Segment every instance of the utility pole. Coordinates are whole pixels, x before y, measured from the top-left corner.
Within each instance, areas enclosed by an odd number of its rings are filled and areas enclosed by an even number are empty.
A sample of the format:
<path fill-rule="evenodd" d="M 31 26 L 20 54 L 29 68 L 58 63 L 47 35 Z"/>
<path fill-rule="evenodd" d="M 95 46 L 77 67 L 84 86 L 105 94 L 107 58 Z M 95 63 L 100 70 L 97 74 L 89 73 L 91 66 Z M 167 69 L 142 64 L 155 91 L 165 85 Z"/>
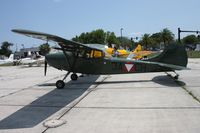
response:
<path fill-rule="evenodd" d="M 120 29 L 121 37 L 121 47 L 122 45 L 122 32 L 123 28 Z"/>
<path fill-rule="evenodd" d="M 16 53 L 18 50 L 18 45 L 16 43 Z"/>
<path fill-rule="evenodd" d="M 181 43 L 180 36 L 181 31 L 179 27 L 178 29 L 178 42 Z"/>

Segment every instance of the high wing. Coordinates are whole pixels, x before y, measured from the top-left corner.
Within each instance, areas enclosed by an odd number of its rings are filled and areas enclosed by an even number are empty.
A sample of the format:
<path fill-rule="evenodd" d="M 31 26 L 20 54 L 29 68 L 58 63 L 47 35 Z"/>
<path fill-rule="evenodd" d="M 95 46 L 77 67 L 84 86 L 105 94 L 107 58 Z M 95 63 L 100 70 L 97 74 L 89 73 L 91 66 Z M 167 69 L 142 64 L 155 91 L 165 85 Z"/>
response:
<path fill-rule="evenodd" d="M 142 60 L 134 60 L 119 58 L 112 58 L 111 60 L 115 62 L 116 61 L 117 62 L 122 61 L 120 62 L 125 62 L 134 63 L 132 64 L 137 63 L 147 64 L 158 65 L 159 66 L 168 68 L 174 70 L 191 70 L 189 68 L 182 66 L 170 64 L 163 63 L 159 62 L 155 62 Z"/>
<path fill-rule="evenodd" d="M 45 33 L 33 31 L 27 30 L 17 29 L 13 29 L 12 32 L 13 32 L 24 35 L 30 37 L 43 40 L 57 42 L 58 44 L 62 49 L 59 50 L 72 51 L 76 51 L 78 49 L 90 49 L 94 50 L 103 51 L 103 48 L 96 45 L 96 46 L 88 44 L 84 44 L 76 42 L 62 38 L 58 36 Z"/>

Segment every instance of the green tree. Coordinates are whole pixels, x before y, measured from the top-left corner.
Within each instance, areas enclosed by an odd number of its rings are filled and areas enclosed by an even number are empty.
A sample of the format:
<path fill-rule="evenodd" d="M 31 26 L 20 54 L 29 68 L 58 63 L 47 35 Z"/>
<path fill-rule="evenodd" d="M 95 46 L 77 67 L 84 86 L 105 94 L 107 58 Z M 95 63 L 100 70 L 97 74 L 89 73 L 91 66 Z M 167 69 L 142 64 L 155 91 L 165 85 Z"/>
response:
<path fill-rule="evenodd" d="M 96 29 L 98 30 L 95 30 L 91 32 L 81 33 L 81 35 L 79 36 L 77 36 L 71 39 L 74 41 L 75 41 L 86 44 L 90 43 L 94 43 L 103 44 L 105 43 L 106 32 L 105 34 L 104 30 L 100 29 Z"/>
<path fill-rule="evenodd" d="M 145 49 L 147 49 L 149 45 L 150 47 L 152 44 L 152 40 L 150 36 L 150 34 L 145 34 L 142 36 L 142 40 L 139 42 L 142 43 L 145 47 Z"/>
<path fill-rule="evenodd" d="M 79 36 L 76 35 L 76 36 L 72 38 L 72 41 L 79 42 L 81 42 L 79 40 Z"/>
<path fill-rule="evenodd" d="M 1 47 L 0 51 L 0 55 L 4 55 L 8 57 L 9 57 L 9 56 L 12 52 L 10 49 L 11 46 L 13 46 L 13 44 L 6 41 L 4 43 L 3 41 Z"/>
<path fill-rule="evenodd" d="M 162 40 L 165 46 L 173 42 L 174 40 L 174 34 L 168 29 L 166 28 L 164 29 L 160 32 L 161 36 L 161 40 Z"/>
<path fill-rule="evenodd" d="M 198 38 L 194 35 L 189 35 L 185 37 L 182 39 L 182 42 L 185 44 L 194 44 L 198 43 Z"/>
<path fill-rule="evenodd" d="M 106 32 L 105 34 L 104 30 L 100 29 L 96 30 L 91 32 L 91 42 L 90 43 L 104 44 L 105 42 Z"/>
<path fill-rule="evenodd" d="M 132 40 L 126 37 L 117 37 L 118 40 L 120 45 L 117 46 L 122 46 L 123 48 L 130 47 L 128 48 L 132 47 L 133 41 L 130 41 Z"/>
<path fill-rule="evenodd" d="M 49 53 L 50 51 L 50 47 L 48 43 L 46 43 L 41 45 L 40 44 L 39 49 L 41 53 L 41 55 L 45 55 Z"/>
<path fill-rule="evenodd" d="M 86 44 L 90 42 L 89 38 L 90 40 L 89 33 L 82 33 L 79 37 L 78 42 L 80 42 Z"/>
<path fill-rule="evenodd" d="M 108 45 L 109 46 L 113 45 L 111 44 L 115 44 L 119 45 L 120 43 L 116 36 L 115 37 L 115 33 L 113 32 L 107 32 L 106 35 L 106 42 Z"/>
<path fill-rule="evenodd" d="M 159 46 L 162 41 L 161 37 L 161 33 L 159 32 L 157 33 L 155 33 L 150 36 L 150 37 L 152 40 L 152 46 L 155 47 Z"/>

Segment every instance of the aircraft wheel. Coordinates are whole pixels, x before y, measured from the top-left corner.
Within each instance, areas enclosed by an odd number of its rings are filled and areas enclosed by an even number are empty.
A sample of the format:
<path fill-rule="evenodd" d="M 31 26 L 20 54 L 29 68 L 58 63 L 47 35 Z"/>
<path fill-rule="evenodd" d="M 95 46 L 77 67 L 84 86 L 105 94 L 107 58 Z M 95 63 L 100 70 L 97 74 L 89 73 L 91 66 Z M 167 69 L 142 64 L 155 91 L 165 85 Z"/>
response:
<path fill-rule="evenodd" d="M 78 78 L 77 74 L 73 73 L 71 76 L 71 80 L 77 80 Z"/>
<path fill-rule="evenodd" d="M 179 77 L 177 74 L 175 77 L 174 75 L 174 79 L 176 79 L 176 81 Z"/>
<path fill-rule="evenodd" d="M 58 89 L 63 89 L 65 85 L 65 84 L 62 80 L 58 80 L 56 83 L 57 90 Z"/>

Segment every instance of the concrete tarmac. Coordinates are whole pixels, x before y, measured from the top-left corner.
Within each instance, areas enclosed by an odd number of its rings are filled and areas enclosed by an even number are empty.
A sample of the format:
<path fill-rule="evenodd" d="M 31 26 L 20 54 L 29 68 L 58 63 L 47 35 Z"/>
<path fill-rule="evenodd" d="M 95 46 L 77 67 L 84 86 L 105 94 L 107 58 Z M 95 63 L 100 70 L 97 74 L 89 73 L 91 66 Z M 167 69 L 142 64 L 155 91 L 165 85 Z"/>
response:
<path fill-rule="evenodd" d="M 66 72 L 57 70 L 48 66 L 47 74 L 44 78 L 44 67 L 0 67 L 0 133 L 48 133 L 59 133 L 63 132 L 72 133 L 124 133 L 147 133 L 151 132 L 158 133 L 196 133 L 200 131 L 200 72 L 200 59 L 189 59 L 188 67 L 192 70 L 177 71 L 180 75 L 178 82 L 164 73 L 127 74 L 123 75 L 109 75 L 95 76 L 89 75 L 85 77 L 81 77 L 76 81 L 70 81 L 69 76 L 66 80 L 66 85 L 64 89 L 60 90 L 56 89 L 55 82 L 63 77 Z M 58 124 L 60 122 L 63 124 Z"/>

